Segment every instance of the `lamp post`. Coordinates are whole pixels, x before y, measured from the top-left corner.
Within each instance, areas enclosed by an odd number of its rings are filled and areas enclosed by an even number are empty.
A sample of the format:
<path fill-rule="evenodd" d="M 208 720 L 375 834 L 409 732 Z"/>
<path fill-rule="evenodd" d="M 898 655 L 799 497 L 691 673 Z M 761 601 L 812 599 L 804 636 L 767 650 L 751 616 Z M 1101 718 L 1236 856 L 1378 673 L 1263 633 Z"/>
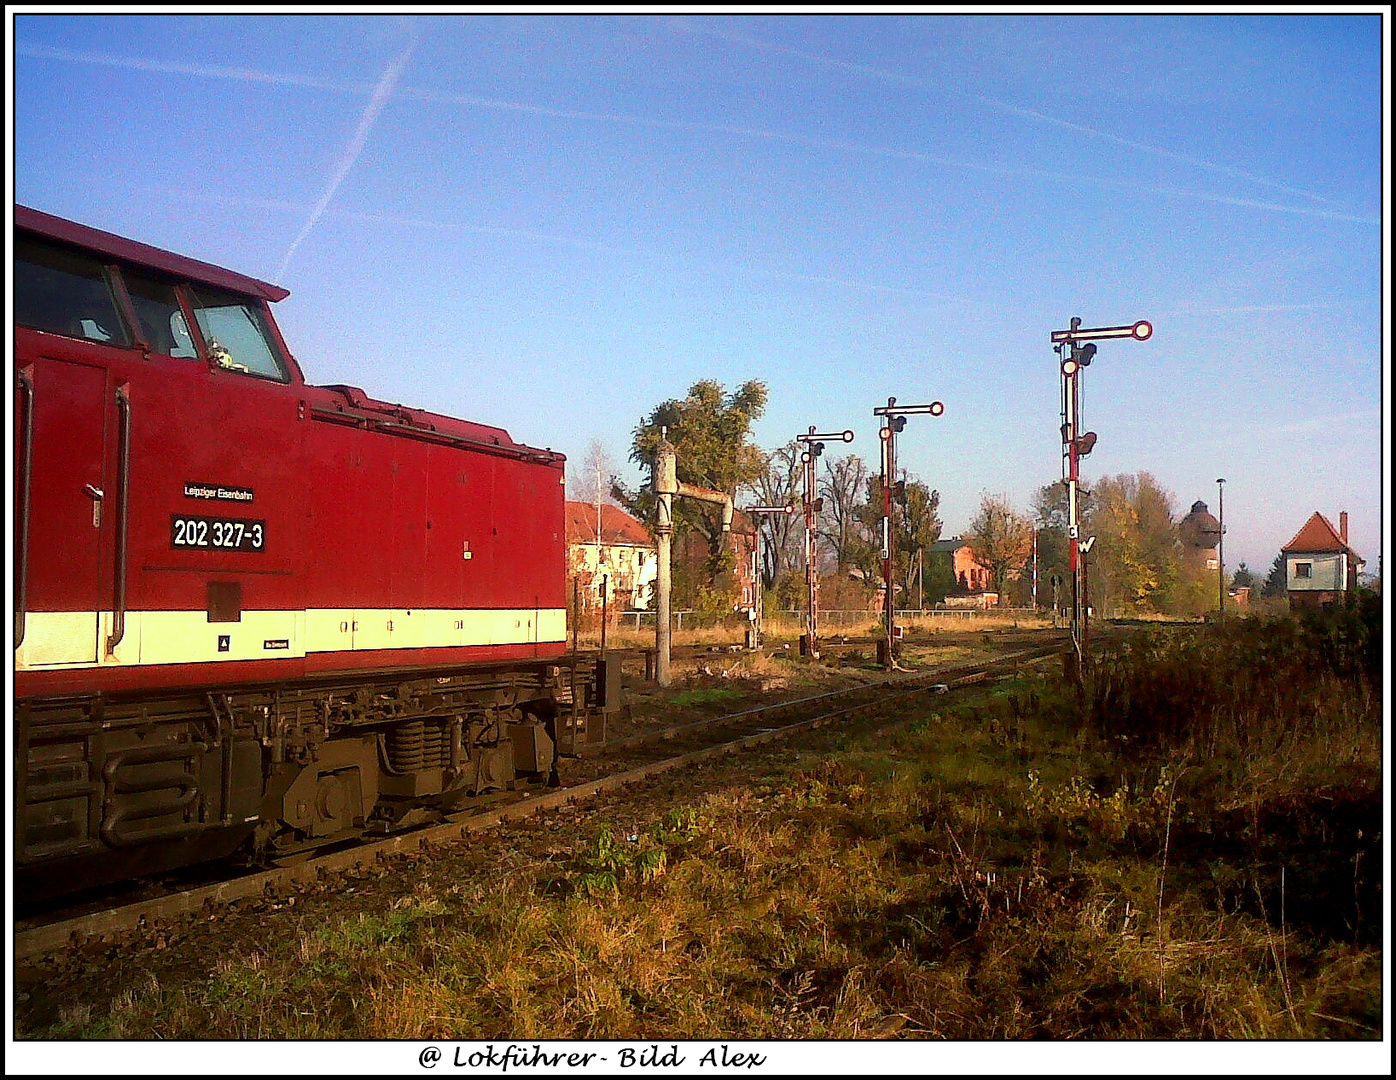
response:
<path fill-rule="evenodd" d="M 1218 478 L 1217 482 L 1219 490 L 1218 499 L 1218 564 L 1219 586 L 1219 620 L 1224 618 L 1226 593 L 1225 586 L 1224 561 L 1224 530 L 1223 486 L 1226 478 Z"/>
<path fill-rule="evenodd" d="M 885 628 L 883 666 L 889 671 L 894 668 L 895 606 L 893 574 L 894 558 L 894 531 L 892 523 L 892 492 L 895 485 L 896 465 L 895 437 L 905 426 L 907 415 L 916 414 L 942 415 L 944 404 L 938 401 L 923 405 L 896 406 L 896 397 L 889 397 L 887 406 L 873 409 L 874 414 L 883 418 L 880 436 L 882 446 L 881 463 L 881 479 L 884 507 L 882 526 L 882 555 L 885 596 L 884 606 Z"/>

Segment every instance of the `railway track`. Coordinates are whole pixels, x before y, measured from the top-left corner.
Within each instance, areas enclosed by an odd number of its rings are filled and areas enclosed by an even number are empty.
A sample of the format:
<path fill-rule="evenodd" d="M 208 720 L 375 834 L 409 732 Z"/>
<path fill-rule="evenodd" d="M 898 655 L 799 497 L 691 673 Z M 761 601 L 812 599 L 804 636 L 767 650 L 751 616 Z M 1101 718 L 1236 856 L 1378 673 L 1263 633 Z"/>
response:
<path fill-rule="evenodd" d="M 764 706 L 585 748 L 586 758 L 604 758 L 606 774 L 540 793 L 504 793 L 495 805 L 463 811 L 440 823 L 341 849 L 307 853 L 289 864 L 181 890 L 161 896 L 74 915 L 63 910 L 16 920 L 13 940 L 15 960 L 33 960 L 94 939 L 113 938 L 200 913 L 236 901 L 281 893 L 325 875 L 372 863 L 379 858 L 448 843 L 491 828 L 574 802 L 581 802 L 666 772 L 842 721 L 894 709 L 925 693 L 944 693 L 991 678 L 997 672 L 1060 653 L 1060 642 L 1019 650 L 981 663 L 952 665 L 894 676 L 877 682 Z"/>

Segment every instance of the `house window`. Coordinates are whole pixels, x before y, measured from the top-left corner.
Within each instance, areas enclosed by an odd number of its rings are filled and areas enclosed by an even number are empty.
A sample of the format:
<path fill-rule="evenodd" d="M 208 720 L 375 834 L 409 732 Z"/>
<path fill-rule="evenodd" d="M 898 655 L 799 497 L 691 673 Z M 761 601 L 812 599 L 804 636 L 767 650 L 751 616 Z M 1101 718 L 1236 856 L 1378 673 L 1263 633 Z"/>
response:
<path fill-rule="evenodd" d="M 1295 575 L 1296 579 L 1308 579 L 1312 578 L 1312 562 L 1297 562 L 1295 565 Z"/>

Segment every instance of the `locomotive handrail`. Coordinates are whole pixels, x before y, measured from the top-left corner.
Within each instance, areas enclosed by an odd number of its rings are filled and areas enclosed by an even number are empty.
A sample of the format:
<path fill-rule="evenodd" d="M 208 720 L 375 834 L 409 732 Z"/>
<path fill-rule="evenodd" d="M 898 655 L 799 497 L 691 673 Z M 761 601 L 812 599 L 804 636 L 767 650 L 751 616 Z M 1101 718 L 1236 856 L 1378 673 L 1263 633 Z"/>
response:
<path fill-rule="evenodd" d="M 107 655 L 112 656 L 124 637 L 126 608 L 126 572 L 131 430 L 132 424 L 132 411 L 128 386 L 124 384 L 116 388 L 115 397 L 121 420 L 118 467 L 118 479 L 119 489 L 115 530 L 115 568 L 113 622 L 112 631 L 106 642 Z"/>
<path fill-rule="evenodd" d="M 366 428 L 442 444 L 469 448 L 505 456 L 542 463 L 551 463 L 558 460 L 558 455 L 527 448 L 513 447 L 445 432 L 436 429 L 399 421 L 388 420 L 358 412 L 311 405 L 311 419 Z"/>
<path fill-rule="evenodd" d="M 31 481 L 34 398 L 32 366 L 19 369 L 18 376 L 22 408 L 23 438 L 20 460 L 21 475 L 18 487 L 18 542 L 16 552 L 16 597 L 14 649 L 19 649 L 25 636 L 27 604 L 27 561 L 31 496 Z"/>

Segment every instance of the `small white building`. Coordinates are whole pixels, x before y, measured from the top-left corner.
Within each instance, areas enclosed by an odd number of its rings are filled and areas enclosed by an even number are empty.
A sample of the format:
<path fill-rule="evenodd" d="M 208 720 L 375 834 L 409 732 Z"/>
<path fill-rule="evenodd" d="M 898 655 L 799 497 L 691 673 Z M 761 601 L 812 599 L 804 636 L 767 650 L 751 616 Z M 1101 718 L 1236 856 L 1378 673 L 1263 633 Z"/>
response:
<path fill-rule="evenodd" d="M 1325 610 L 1357 586 L 1358 575 L 1365 563 L 1347 543 L 1348 517 L 1347 512 L 1340 512 L 1340 526 L 1336 531 L 1330 521 L 1319 512 L 1315 512 L 1291 541 L 1281 549 L 1285 561 L 1287 589 L 1291 610 Z"/>
<path fill-rule="evenodd" d="M 600 589 L 604 578 L 608 596 L 607 604 L 611 612 L 651 607 L 658 574 L 657 548 L 644 524 L 617 507 L 603 503 L 598 510 L 597 504 L 568 501 L 566 505 L 566 530 L 569 576 L 578 582 L 578 597 L 582 610 L 600 609 L 601 603 Z"/>

